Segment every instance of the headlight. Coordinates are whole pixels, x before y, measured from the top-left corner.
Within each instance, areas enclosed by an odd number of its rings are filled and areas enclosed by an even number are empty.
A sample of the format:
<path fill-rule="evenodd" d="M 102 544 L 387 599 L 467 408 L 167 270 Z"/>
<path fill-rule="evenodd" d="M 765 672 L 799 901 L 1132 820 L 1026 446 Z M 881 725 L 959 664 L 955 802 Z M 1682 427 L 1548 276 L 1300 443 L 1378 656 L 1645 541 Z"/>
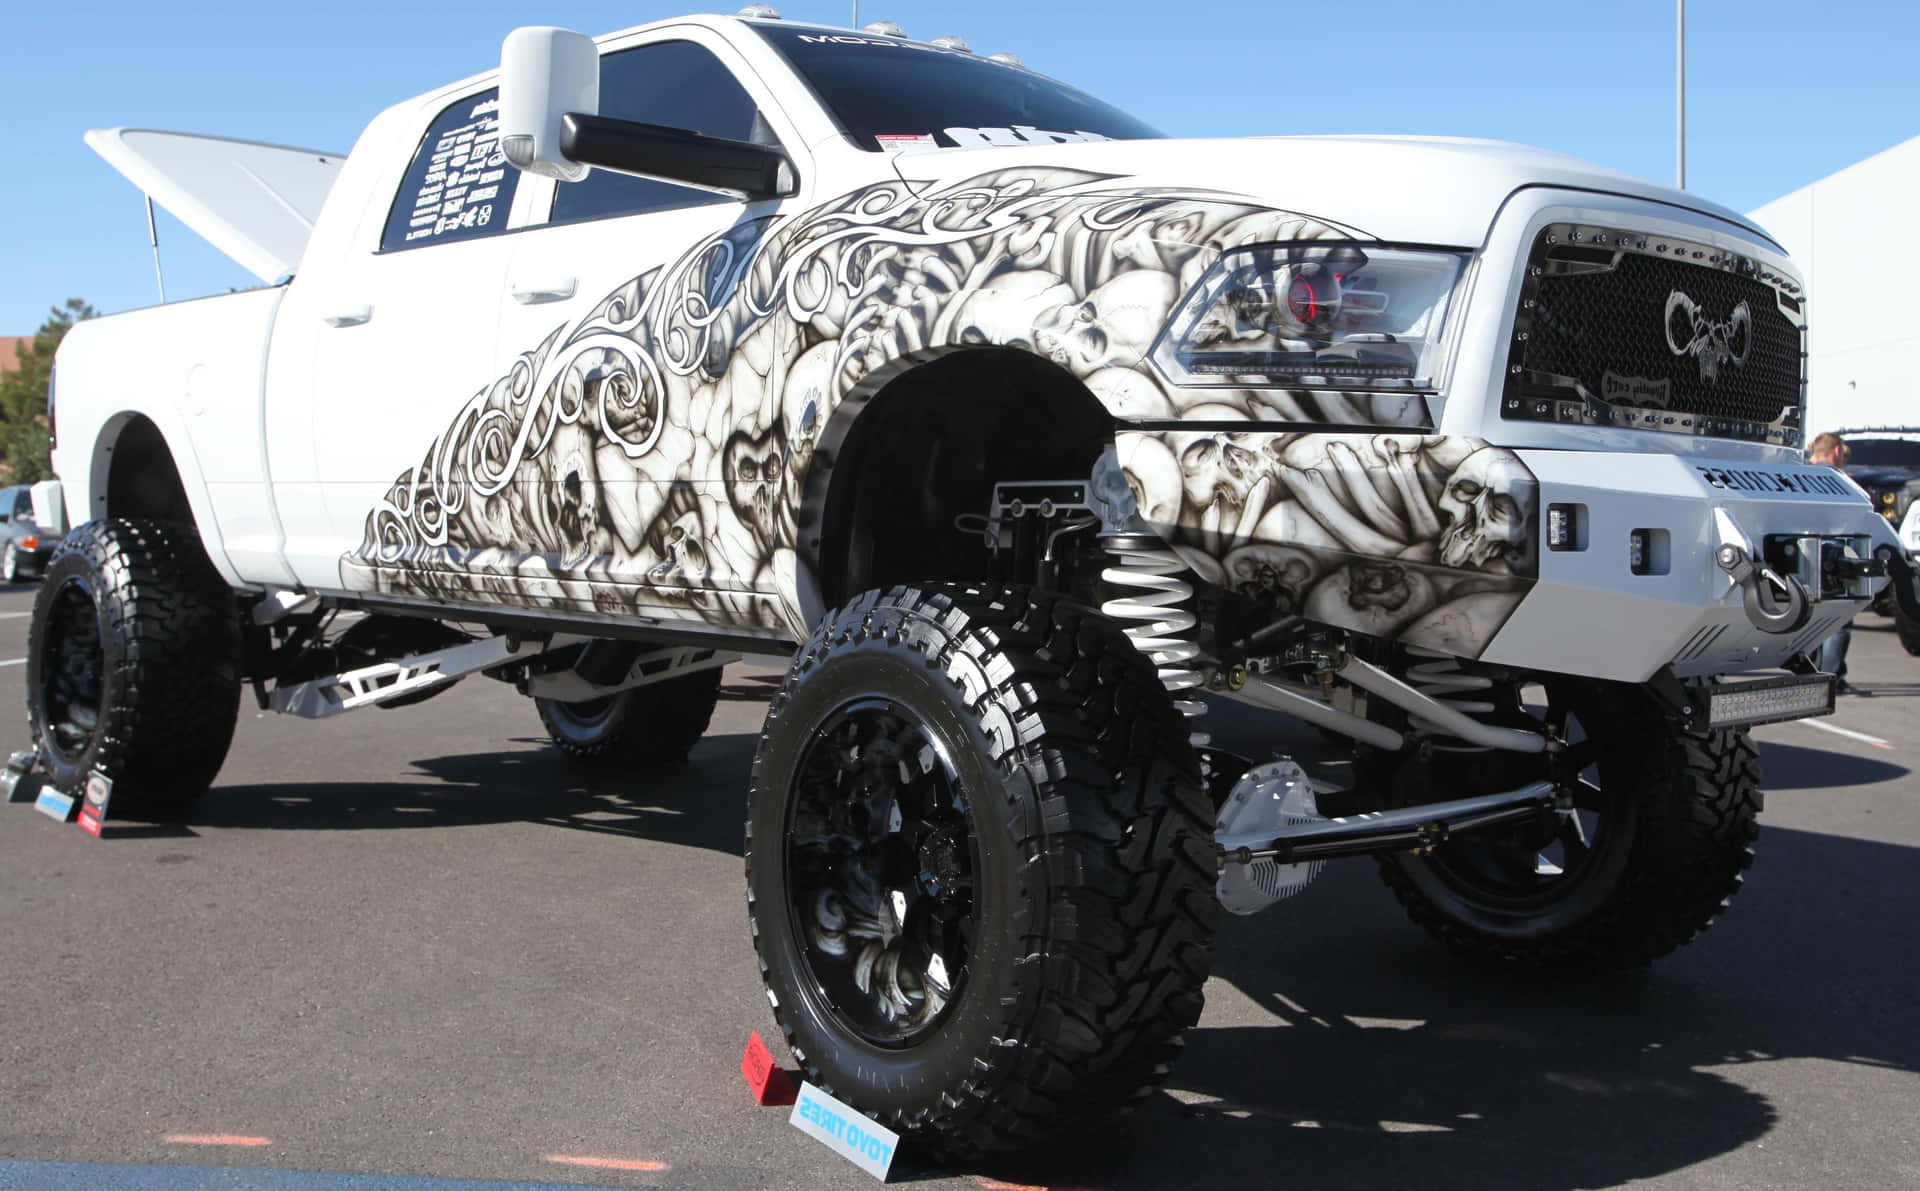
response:
<path fill-rule="evenodd" d="M 1435 390 L 1442 365 L 1442 330 L 1449 302 L 1468 261 L 1464 253 L 1381 248 L 1369 245 L 1311 243 L 1249 247 L 1226 252 L 1187 297 L 1153 351 L 1154 362 L 1175 385 L 1188 386 L 1313 388 L 1407 392 Z"/>

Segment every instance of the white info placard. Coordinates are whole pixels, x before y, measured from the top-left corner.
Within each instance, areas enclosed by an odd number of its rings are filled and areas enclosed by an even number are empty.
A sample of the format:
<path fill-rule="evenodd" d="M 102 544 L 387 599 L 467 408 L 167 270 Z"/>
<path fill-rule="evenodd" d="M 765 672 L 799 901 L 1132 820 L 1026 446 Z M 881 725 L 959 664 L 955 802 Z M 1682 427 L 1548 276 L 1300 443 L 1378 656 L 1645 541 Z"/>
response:
<path fill-rule="evenodd" d="M 817 1140 L 881 1181 L 885 1181 L 898 1144 L 898 1135 L 809 1083 L 802 1082 L 790 1118 L 790 1124 Z"/>

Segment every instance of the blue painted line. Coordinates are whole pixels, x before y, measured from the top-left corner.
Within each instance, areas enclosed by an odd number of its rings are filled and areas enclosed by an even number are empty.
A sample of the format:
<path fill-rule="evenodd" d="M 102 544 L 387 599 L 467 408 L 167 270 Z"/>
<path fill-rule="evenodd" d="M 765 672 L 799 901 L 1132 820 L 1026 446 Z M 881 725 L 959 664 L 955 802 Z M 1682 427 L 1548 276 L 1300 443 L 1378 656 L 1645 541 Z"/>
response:
<path fill-rule="evenodd" d="M 596 1191 L 585 1184 L 516 1182 L 360 1174 L 341 1174 L 223 1166 L 140 1165 L 0 1160 L 0 1189 L 7 1191 Z"/>

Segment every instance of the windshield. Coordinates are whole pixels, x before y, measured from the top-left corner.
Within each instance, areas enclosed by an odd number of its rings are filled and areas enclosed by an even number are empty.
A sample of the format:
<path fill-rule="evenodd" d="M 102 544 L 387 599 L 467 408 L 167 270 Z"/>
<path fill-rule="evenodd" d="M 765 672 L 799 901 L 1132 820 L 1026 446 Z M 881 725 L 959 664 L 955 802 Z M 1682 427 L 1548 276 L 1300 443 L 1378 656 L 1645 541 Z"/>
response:
<path fill-rule="evenodd" d="M 1920 468 L 1920 441 L 1878 438 L 1848 438 L 1847 443 L 1850 450 L 1848 465 L 1852 467 L 1899 467 Z"/>
<path fill-rule="evenodd" d="M 1159 132 L 1135 118 L 1087 94 L 1031 72 L 973 56 L 894 38 L 756 23 L 752 26 L 787 59 L 854 141 L 869 150 L 1160 138 Z"/>

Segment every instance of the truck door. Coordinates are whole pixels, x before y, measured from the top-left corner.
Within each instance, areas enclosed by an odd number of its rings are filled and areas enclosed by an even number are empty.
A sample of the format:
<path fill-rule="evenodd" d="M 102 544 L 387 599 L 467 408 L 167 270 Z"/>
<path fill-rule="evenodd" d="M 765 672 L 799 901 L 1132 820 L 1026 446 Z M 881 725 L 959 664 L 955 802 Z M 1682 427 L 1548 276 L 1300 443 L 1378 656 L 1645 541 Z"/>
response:
<path fill-rule="evenodd" d="M 516 548 L 521 598 L 566 601 L 586 608 L 752 626 L 776 623 L 774 557 L 781 548 L 790 567 L 793 543 L 766 517 L 784 469 L 773 361 L 783 354 L 772 338 L 791 320 L 745 316 L 738 298 L 749 267 L 780 212 L 803 205 L 806 197 L 747 203 L 697 189 L 596 169 L 580 183 L 527 180 L 552 195 L 531 198 L 533 225 L 515 237 L 500 320 L 502 348 L 536 378 L 531 417 L 538 429 L 516 439 L 515 477 L 521 493 Z M 803 189 L 810 181 L 802 141 L 731 46 L 701 29 L 664 30 L 602 54 L 601 114 L 783 148 L 793 160 Z M 552 584 L 529 583 L 534 572 L 553 574 Z"/>
<path fill-rule="evenodd" d="M 320 261 L 309 261 L 282 308 L 271 367 L 270 447 L 274 453 L 275 494 L 286 533 L 288 561 L 303 583 L 323 589 L 361 587 L 346 565 L 381 524 L 379 509 L 389 506 L 447 424 L 498 376 L 497 329 L 500 293 L 513 247 L 507 232 L 521 173 L 506 163 L 497 146 L 497 89 L 489 85 L 424 103 L 412 124 L 393 130 L 391 158 L 371 174 L 368 197 L 353 232 Z"/>

